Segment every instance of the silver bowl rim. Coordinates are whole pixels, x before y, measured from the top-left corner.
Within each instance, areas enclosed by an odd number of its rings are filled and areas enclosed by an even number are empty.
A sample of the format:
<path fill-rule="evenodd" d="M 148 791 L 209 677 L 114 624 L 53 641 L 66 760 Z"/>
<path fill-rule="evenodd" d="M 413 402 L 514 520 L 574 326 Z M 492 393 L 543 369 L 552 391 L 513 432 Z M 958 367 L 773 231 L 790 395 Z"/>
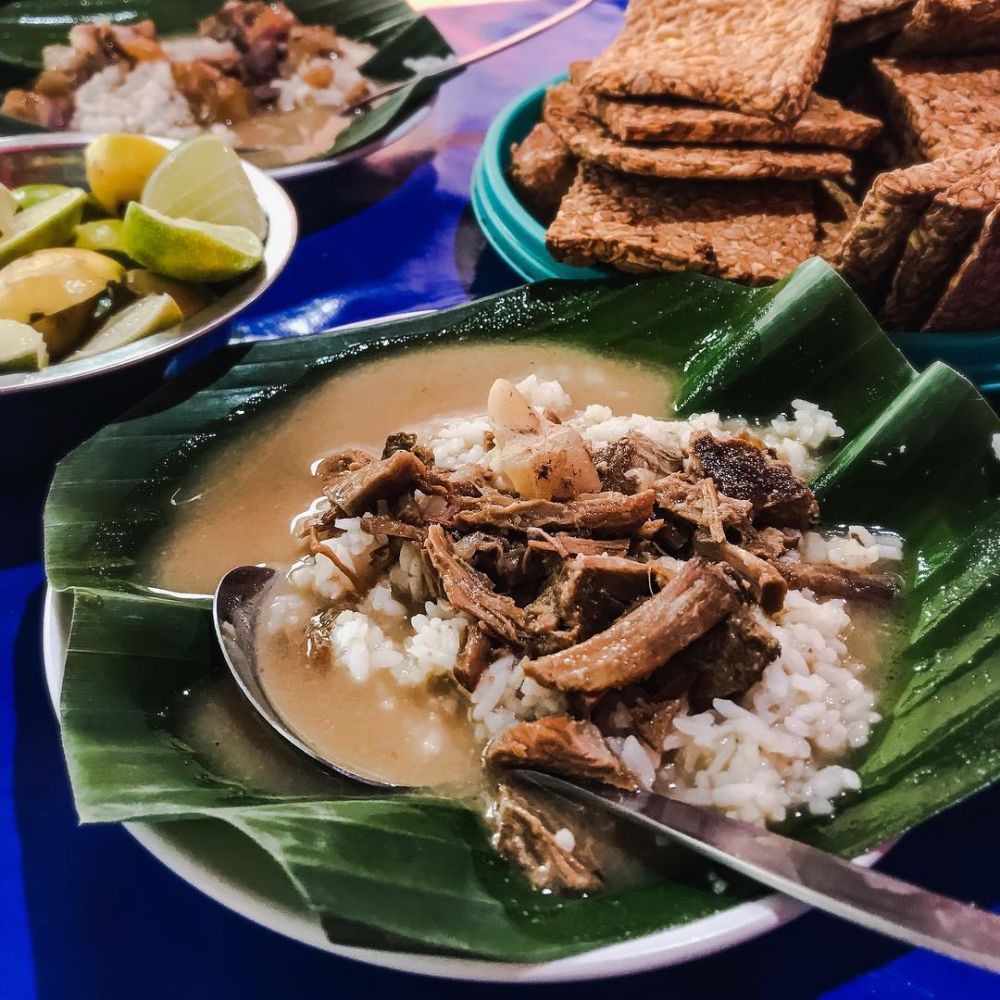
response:
<path fill-rule="evenodd" d="M 124 369 L 177 351 L 218 328 L 258 299 L 285 268 L 296 242 L 298 222 L 294 205 L 285 191 L 273 178 L 244 160 L 243 165 L 268 220 L 268 232 L 265 240 L 263 261 L 256 271 L 196 314 L 172 328 L 129 345 L 76 361 L 59 362 L 37 372 L 0 374 L 0 396 L 33 391 L 78 382 Z M 5 154 L 28 152 L 35 150 L 66 150 L 83 149 L 95 136 L 81 133 L 59 132 L 0 138 L 0 160 Z M 178 145 L 180 140 L 152 136 L 154 140 L 168 148 Z"/>

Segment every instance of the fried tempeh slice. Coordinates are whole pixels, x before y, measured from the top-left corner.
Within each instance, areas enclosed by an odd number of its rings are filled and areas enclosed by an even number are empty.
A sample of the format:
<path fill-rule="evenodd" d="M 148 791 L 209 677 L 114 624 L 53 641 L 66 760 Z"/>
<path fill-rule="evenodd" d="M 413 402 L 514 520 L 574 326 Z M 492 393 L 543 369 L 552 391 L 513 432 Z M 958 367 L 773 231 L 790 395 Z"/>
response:
<path fill-rule="evenodd" d="M 990 212 L 975 243 L 954 275 L 924 325 L 924 329 L 948 331 L 973 331 L 1000 328 L 1000 296 L 996 293 L 1000 280 L 1000 207 Z"/>
<path fill-rule="evenodd" d="M 910 0 L 906 0 L 908 5 L 882 13 L 845 22 L 836 22 L 832 33 L 829 51 L 831 61 L 843 53 L 852 53 L 878 45 L 898 34 L 908 21 Z"/>
<path fill-rule="evenodd" d="M 449 602 L 457 609 L 465 612 L 478 621 L 487 632 L 516 647 L 523 646 L 526 638 L 525 612 L 508 596 L 497 593 L 488 577 L 471 566 L 455 552 L 454 545 L 440 525 L 432 524 L 428 529 L 425 550 L 440 579 Z"/>
<path fill-rule="evenodd" d="M 913 0 L 838 0 L 835 18 L 836 25 L 848 24 L 865 19 L 883 15 L 912 6 Z"/>
<path fill-rule="evenodd" d="M 1000 54 L 957 59 L 905 58 L 873 60 L 875 77 L 886 99 L 891 117 L 897 130 L 905 140 L 907 150 L 914 159 L 934 159 L 964 150 L 986 147 L 1000 142 Z"/>
<path fill-rule="evenodd" d="M 995 169 L 964 177 L 936 196 L 909 236 L 894 277 L 883 311 L 884 322 L 896 329 L 920 329 L 981 230 L 987 216 L 1000 201 L 1000 169 Z"/>
<path fill-rule="evenodd" d="M 816 222 L 819 235 L 817 254 L 828 260 L 835 259 L 858 214 L 858 206 L 848 192 L 835 181 L 820 181 L 815 186 L 815 206 Z"/>
<path fill-rule="evenodd" d="M 570 186 L 575 175 L 576 165 L 574 158 L 567 148 L 544 122 L 538 122 L 522 142 L 513 146 L 511 152 L 510 178 L 512 186 L 520 198 L 535 215 L 545 222 L 550 221 L 557 209 L 560 201 Z"/>
<path fill-rule="evenodd" d="M 762 0 L 756 4 L 738 0 L 632 0 L 627 9 L 624 28 L 610 46 L 590 64 L 585 77 L 586 86 L 612 96 L 655 96 L 670 95 L 753 114 L 762 114 L 777 121 L 794 121 L 804 110 L 826 54 L 837 0 Z"/>
<path fill-rule="evenodd" d="M 681 572 L 660 591 L 633 611 L 619 619 L 609 628 L 585 641 L 561 651 L 523 662 L 525 673 L 540 683 L 562 691 L 593 693 L 626 686 L 643 680 L 734 610 L 740 599 L 737 586 L 722 567 L 695 558 L 688 561 Z"/>
<path fill-rule="evenodd" d="M 803 180 L 846 175 L 851 169 L 850 157 L 839 151 L 790 148 L 712 145 L 662 144 L 652 145 L 624 142 L 611 136 L 603 124 L 587 112 L 580 90 L 568 82 L 551 87 L 546 95 L 543 112 L 545 122 L 576 157 L 623 173 L 685 179 L 730 179 L 749 180 L 774 178 Z"/>
<path fill-rule="evenodd" d="M 895 54 L 944 55 L 949 54 L 962 55 L 978 51 L 995 51 L 1000 48 L 1000 7 L 995 0 L 917 0 L 908 22 L 890 50 Z"/>
<path fill-rule="evenodd" d="M 637 786 L 630 772 L 611 750 L 597 726 L 590 722 L 573 719 L 568 715 L 557 715 L 517 724 L 496 738 L 486 750 L 485 759 L 487 763 L 505 767 L 533 767 L 539 770 L 571 778 L 582 778 L 633 791 Z"/>
<path fill-rule="evenodd" d="M 850 149 L 863 149 L 882 127 L 878 119 L 847 109 L 837 101 L 814 93 L 801 117 L 788 124 L 777 123 L 767 118 L 703 106 L 674 103 L 657 103 L 609 98 L 594 92 L 581 91 L 586 110 L 601 120 L 614 137 L 627 142 L 667 142 L 701 144 L 751 143 L 793 145 L 811 145 Z"/>
<path fill-rule="evenodd" d="M 906 245 L 907 237 L 934 197 L 961 178 L 1000 163 L 1000 145 L 983 149 L 967 151 L 948 157 L 878 175 L 863 201 L 856 218 L 833 261 L 834 265 L 862 298 L 871 305 L 877 304 Z"/>
<path fill-rule="evenodd" d="M 582 267 L 601 262 L 632 273 L 693 270 L 729 279 L 757 284 L 778 280 L 813 253 L 815 237 L 811 195 L 807 185 L 775 181 L 744 182 L 737 185 L 707 181 L 686 182 L 625 176 L 588 164 L 581 164 L 575 181 L 547 234 L 547 246 L 556 259 Z"/>

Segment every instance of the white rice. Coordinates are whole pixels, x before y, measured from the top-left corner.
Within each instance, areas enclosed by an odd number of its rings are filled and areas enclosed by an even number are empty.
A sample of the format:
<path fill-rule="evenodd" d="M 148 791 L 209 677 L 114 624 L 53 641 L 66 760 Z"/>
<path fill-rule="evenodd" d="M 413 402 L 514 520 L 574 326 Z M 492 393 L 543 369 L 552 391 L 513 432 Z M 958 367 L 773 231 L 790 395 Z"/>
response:
<path fill-rule="evenodd" d="M 758 622 L 780 643 L 781 653 L 739 702 L 717 699 L 709 712 L 678 715 L 663 747 L 651 747 L 633 734 L 628 710 L 622 705 L 611 721 L 618 734 L 607 741 L 643 787 L 661 789 L 689 802 L 713 806 L 752 823 L 779 822 L 800 809 L 822 816 L 834 810 L 837 797 L 860 786 L 859 775 L 835 762 L 846 753 L 865 744 L 878 717 L 873 691 L 864 683 L 865 666 L 852 658 L 846 642 L 852 624 L 843 599 L 818 600 L 810 591 L 789 591 L 783 609 L 770 618 L 757 608 Z M 469 621 L 433 594 L 419 546 L 404 541 L 398 559 L 356 609 L 338 611 L 329 633 L 334 663 L 362 682 L 381 669 L 404 685 L 421 684 L 453 672 Z M 793 400 L 790 417 L 782 416 L 761 427 L 707 413 L 672 422 L 641 415 L 615 416 L 607 406 L 593 405 L 576 411 L 561 384 L 531 376 L 517 386 L 539 413 L 550 413 L 578 429 L 592 447 L 605 446 L 635 429 L 667 448 L 683 449 L 694 431 L 703 428 L 723 437 L 751 429 L 803 476 L 817 467 L 817 449 L 844 433 L 830 413 L 805 400 Z M 515 724 L 567 711 L 566 696 L 532 681 L 514 655 L 503 655 L 490 664 L 469 697 L 469 712 L 479 740 L 484 743 Z M 793 558 L 851 569 L 868 569 L 903 556 L 899 537 L 854 525 L 836 536 L 807 532 Z M 288 573 L 292 592 L 275 599 L 268 620 L 276 627 L 301 627 L 311 600 L 336 601 L 349 597 L 350 583 L 331 561 L 321 553 L 303 558 Z M 420 438 L 432 448 L 438 465 L 451 470 L 488 463 L 490 422 L 485 415 L 448 419 L 420 431 Z M 370 582 L 372 554 L 379 541 L 361 530 L 358 517 L 336 520 L 339 535 L 325 542 L 354 573 Z M 418 503 L 427 507 L 441 500 L 417 494 Z M 661 561 L 676 571 L 683 563 L 665 556 Z M 314 513 L 326 503 L 319 500 L 309 509 Z"/>
<path fill-rule="evenodd" d="M 138 63 L 132 70 L 121 64 L 113 64 L 98 72 L 78 88 L 75 93 L 72 129 L 84 132 L 136 132 L 182 138 L 200 132 L 187 101 L 177 88 L 168 62 L 163 59 Z"/>
<path fill-rule="evenodd" d="M 276 79 L 271 83 L 278 95 L 276 105 L 278 110 L 287 112 L 303 106 L 333 107 L 344 107 L 349 93 L 365 80 L 354 62 L 344 58 L 332 59 L 315 58 L 301 62 L 289 79 Z M 328 66 L 332 74 L 331 82 L 326 87 L 317 87 L 308 82 L 307 75 Z"/>

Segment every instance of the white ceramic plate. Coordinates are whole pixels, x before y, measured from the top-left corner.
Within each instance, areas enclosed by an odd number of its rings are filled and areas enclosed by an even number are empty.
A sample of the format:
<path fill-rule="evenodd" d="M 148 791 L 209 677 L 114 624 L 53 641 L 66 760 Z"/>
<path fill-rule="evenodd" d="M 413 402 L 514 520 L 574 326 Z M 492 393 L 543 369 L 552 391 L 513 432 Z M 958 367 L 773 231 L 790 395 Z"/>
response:
<path fill-rule="evenodd" d="M 227 825 L 198 821 L 152 825 L 141 823 L 124 824 L 133 836 L 171 870 L 214 900 L 259 924 L 295 940 L 341 956 L 387 968 L 454 979 L 514 983 L 546 983 L 604 978 L 647 971 L 710 955 L 756 937 L 795 918 L 807 908 L 778 894 L 740 905 L 716 915 L 681 926 L 556 961 L 532 964 L 515 964 L 393 952 L 332 944 L 318 923 L 303 906 L 275 864 L 254 845 Z M 43 654 L 46 679 L 53 705 L 57 707 L 65 662 L 72 602 L 69 594 L 47 590 L 43 624 Z M 883 855 L 884 849 L 857 860 L 859 864 L 872 865 Z"/>
<path fill-rule="evenodd" d="M 0 375 L 0 394 L 38 390 L 51 386 L 90 378 L 171 353 L 212 331 L 258 298 L 282 271 L 294 247 L 297 233 L 297 219 L 294 207 L 284 190 L 271 178 L 252 165 L 244 164 L 254 190 L 268 218 L 268 229 L 262 264 L 254 273 L 197 313 L 173 328 L 143 339 L 133 344 L 76 361 L 60 362 L 38 372 Z M 26 183 L 50 182 L 82 185 L 84 181 L 83 150 L 93 136 L 70 133 L 44 133 L 0 139 L 0 179 L 10 187 Z M 166 147 L 176 146 L 177 140 L 155 139 Z"/>

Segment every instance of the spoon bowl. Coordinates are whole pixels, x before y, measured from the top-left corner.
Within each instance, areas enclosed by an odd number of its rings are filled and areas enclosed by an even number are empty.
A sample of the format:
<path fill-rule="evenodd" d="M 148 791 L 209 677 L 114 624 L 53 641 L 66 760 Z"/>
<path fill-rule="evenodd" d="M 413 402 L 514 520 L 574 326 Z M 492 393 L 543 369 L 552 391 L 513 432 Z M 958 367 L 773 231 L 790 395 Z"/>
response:
<path fill-rule="evenodd" d="M 353 769 L 320 753 L 285 721 L 272 703 L 260 678 L 256 639 L 259 614 L 276 574 L 274 568 L 258 565 L 247 565 L 233 568 L 221 580 L 214 595 L 213 615 L 216 634 L 220 649 L 232 675 L 246 699 L 255 710 L 278 734 L 304 754 L 328 770 L 371 787 L 396 790 L 404 787 Z"/>

